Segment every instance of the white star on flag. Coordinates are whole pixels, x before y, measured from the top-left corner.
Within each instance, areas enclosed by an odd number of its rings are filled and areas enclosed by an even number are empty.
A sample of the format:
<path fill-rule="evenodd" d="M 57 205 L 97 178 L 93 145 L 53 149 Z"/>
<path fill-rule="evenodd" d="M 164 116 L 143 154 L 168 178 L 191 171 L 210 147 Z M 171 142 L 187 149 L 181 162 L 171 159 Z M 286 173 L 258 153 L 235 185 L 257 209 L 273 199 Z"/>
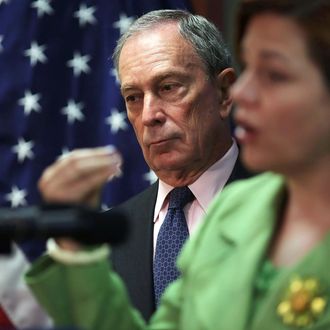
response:
<path fill-rule="evenodd" d="M 19 206 L 23 206 L 27 204 L 25 197 L 27 196 L 27 194 L 26 190 L 22 189 L 21 191 L 17 186 L 12 186 L 11 191 L 10 193 L 5 195 L 5 199 L 11 203 L 11 207 L 14 208 Z"/>
<path fill-rule="evenodd" d="M 74 74 L 76 76 L 81 76 L 79 75 L 83 72 L 86 73 L 90 72 L 90 68 L 88 64 L 86 63 L 92 58 L 88 55 L 84 55 L 82 56 L 79 52 L 75 52 L 73 58 L 67 62 L 67 66 L 73 68 Z"/>
<path fill-rule="evenodd" d="M 31 7 L 37 9 L 37 13 L 38 17 L 41 17 L 45 14 L 51 15 L 53 13 L 53 9 L 50 5 L 50 1 L 52 0 L 35 0 L 31 5 Z"/>
<path fill-rule="evenodd" d="M 125 130 L 129 127 L 128 126 L 126 122 L 125 123 L 126 113 L 124 112 L 118 112 L 118 110 L 116 109 L 112 109 L 111 112 L 110 116 L 107 117 L 105 121 L 106 121 L 106 124 L 109 124 L 111 129 L 111 131 L 113 134 L 117 133 L 120 129 Z"/>
<path fill-rule="evenodd" d="M 2 42 L 3 40 L 3 35 L 0 35 L 0 52 L 2 52 L 3 48 Z"/>
<path fill-rule="evenodd" d="M 62 113 L 66 115 L 68 120 L 68 123 L 71 124 L 75 122 L 75 120 L 82 121 L 84 120 L 84 116 L 81 110 L 84 108 L 83 103 L 74 102 L 71 98 L 71 100 L 69 100 L 67 106 L 63 108 L 62 109 Z"/>
<path fill-rule="evenodd" d="M 14 153 L 17 153 L 18 160 L 19 162 L 23 162 L 25 159 L 26 158 L 32 159 L 34 156 L 33 151 L 32 153 L 32 148 L 34 145 L 35 144 L 31 141 L 26 141 L 22 138 L 19 138 L 18 142 L 19 143 L 12 148 L 12 149 Z"/>
<path fill-rule="evenodd" d="M 101 204 L 101 209 L 103 212 L 107 211 L 111 209 L 109 206 L 104 203 Z"/>
<path fill-rule="evenodd" d="M 87 7 L 85 4 L 81 4 L 78 11 L 74 12 L 74 17 L 79 19 L 79 25 L 82 26 L 86 25 L 87 23 L 94 24 L 96 23 L 96 20 L 94 16 L 94 12 L 96 11 L 96 7 L 90 6 L 91 7 Z"/>
<path fill-rule="evenodd" d="M 129 17 L 124 13 L 120 13 L 120 17 L 118 21 L 114 22 L 113 26 L 114 28 L 118 28 L 120 31 L 121 36 L 123 34 L 128 30 L 131 25 L 135 20 L 135 16 Z"/>
<path fill-rule="evenodd" d="M 150 185 L 152 184 L 158 179 L 155 173 L 150 168 L 150 171 L 149 172 L 144 174 L 143 176 L 144 180 L 148 181 L 150 184 Z"/>
<path fill-rule="evenodd" d="M 117 70 L 114 68 L 113 67 L 110 71 L 110 74 L 115 78 L 117 86 L 118 85 L 120 85 L 120 82 Z"/>
<path fill-rule="evenodd" d="M 8 3 L 10 1 L 8 0 L 0 0 L 0 5 L 4 3 Z"/>
<path fill-rule="evenodd" d="M 39 62 L 44 63 L 47 61 L 47 57 L 45 56 L 44 51 L 46 47 L 43 45 L 38 45 L 37 43 L 33 41 L 31 44 L 30 48 L 25 51 L 24 54 L 26 56 L 30 58 L 30 64 L 33 66 L 37 64 Z"/>
<path fill-rule="evenodd" d="M 39 112 L 40 112 L 40 108 L 41 108 L 38 102 L 40 99 L 40 94 L 32 94 L 31 91 L 27 90 L 29 91 L 25 91 L 25 94 L 23 98 L 19 99 L 18 104 L 24 107 L 24 113 L 25 115 L 29 115 L 32 111 Z"/>

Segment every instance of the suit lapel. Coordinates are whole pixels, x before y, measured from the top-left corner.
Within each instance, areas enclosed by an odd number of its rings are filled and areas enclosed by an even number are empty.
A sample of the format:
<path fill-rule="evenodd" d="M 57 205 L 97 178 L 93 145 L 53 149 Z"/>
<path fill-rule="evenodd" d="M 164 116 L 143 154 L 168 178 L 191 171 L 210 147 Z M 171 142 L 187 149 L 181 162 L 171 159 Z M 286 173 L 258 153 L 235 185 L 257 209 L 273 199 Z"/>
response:
<path fill-rule="evenodd" d="M 145 318 L 148 319 L 154 310 L 153 280 L 152 271 L 153 249 L 153 217 L 158 188 L 158 182 L 157 182 L 138 195 L 119 206 L 114 209 L 125 213 L 129 221 L 130 235 L 128 239 L 124 244 L 113 249 L 112 257 L 114 268 L 121 276 L 125 283 L 132 301 L 135 306 L 139 308 Z"/>

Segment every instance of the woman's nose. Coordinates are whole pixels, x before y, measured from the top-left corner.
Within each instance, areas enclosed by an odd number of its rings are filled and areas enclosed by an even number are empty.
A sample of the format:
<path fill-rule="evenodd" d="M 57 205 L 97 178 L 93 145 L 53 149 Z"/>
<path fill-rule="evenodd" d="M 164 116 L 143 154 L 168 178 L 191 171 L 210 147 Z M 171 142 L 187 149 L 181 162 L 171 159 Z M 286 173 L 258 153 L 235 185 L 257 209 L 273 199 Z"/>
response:
<path fill-rule="evenodd" d="M 231 89 L 231 95 L 233 99 L 234 102 L 238 105 L 242 104 L 243 105 L 247 105 L 256 102 L 258 97 L 257 86 L 257 85 L 252 73 L 248 71 L 246 71 L 241 74 L 237 80 L 233 85 Z"/>

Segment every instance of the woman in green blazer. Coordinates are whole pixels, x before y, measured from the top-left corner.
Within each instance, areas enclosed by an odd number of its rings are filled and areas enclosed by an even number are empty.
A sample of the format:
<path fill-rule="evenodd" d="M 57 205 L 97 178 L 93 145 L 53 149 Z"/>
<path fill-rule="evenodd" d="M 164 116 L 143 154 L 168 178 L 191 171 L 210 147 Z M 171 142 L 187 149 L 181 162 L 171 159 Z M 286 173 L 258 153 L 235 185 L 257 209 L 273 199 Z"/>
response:
<path fill-rule="evenodd" d="M 104 250 L 96 250 L 90 253 L 66 251 L 50 244 L 50 255 L 42 258 L 27 275 L 27 280 L 41 302 L 47 309 L 58 325 L 73 325 L 92 330 L 115 329 L 132 330 L 136 329 L 229 330 L 274 330 L 303 328 L 314 329 L 330 329 L 330 278 L 328 267 L 330 256 L 330 86 L 330 0 L 242 0 L 238 13 L 238 52 L 244 70 L 232 90 L 232 96 L 237 105 L 235 116 L 237 122 L 236 137 L 240 141 L 243 161 L 251 170 L 267 172 L 254 178 L 234 184 L 215 199 L 204 225 L 186 246 L 179 260 L 182 276 L 165 293 L 160 306 L 149 325 L 145 324 L 139 314 L 131 307 L 121 280 L 109 267 Z"/>

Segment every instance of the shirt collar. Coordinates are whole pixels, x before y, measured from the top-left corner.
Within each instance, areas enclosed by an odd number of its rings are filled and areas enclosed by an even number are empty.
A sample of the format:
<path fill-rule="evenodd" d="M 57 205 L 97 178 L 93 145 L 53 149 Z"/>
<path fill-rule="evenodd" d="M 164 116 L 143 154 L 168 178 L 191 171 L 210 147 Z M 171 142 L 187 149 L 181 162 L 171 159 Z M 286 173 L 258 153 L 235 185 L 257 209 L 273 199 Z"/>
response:
<path fill-rule="evenodd" d="M 223 157 L 206 170 L 195 182 L 188 186 L 194 195 L 197 201 L 203 209 L 205 213 L 210 203 L 216 194 L 223 189 L 233 169 L 238 156 L 238 147 L 235 141 L 233 139 L 233 144 Z M 161 180 L 159 182 L 158 191 L 154 215 L 154 223 L 158 217 L 159 213 L 163 206 L 168 193 L 174 188 Z"/>

